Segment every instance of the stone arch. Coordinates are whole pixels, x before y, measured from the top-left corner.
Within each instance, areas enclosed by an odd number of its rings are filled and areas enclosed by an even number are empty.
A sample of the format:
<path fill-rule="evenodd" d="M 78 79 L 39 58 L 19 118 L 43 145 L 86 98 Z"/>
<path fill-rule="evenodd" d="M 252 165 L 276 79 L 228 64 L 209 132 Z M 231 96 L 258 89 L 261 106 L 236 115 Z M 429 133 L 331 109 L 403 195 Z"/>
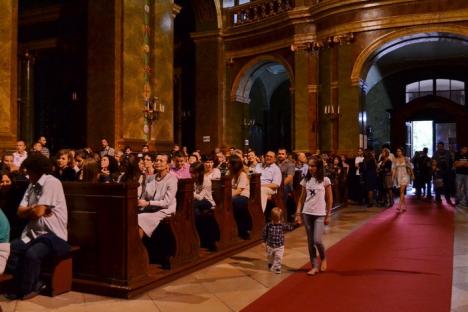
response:
<path fill-rule="evenodd" d="M 218 29 L 222 29 L 222 5 L 221 0 L 214 0 L 210 1 L 193 1 L 193 8 L 196 19 L 196 32 L 204 31 L 208 31 Z"/>
<path fill-rule="evenodd" d="M 289 80 L 291 84 L 292 89 L 294 85 L 293 76 L 293 71 L 289 63 L 283 58 L 279 56 L 271 55 L 263 55 L 253 59 L 246 63 L 238 73 L 232 85 L 231 92 L 231 100 L 237 102 L 244 103 L 248 104 L 250 102 L 249 95 L 254 82 L 258 77 L 261 73 L 260 69 L 261 69 L 266 65 L 273 63 L 277 63 L 282 65 L 286 68 L 288 75 Z"/>
<path fill-rule="evenodd" d="M 392 47 L 395 49 L 415 42 L 430 34 L 446 34 L 450 36 L 468 37 L 468 27 L 457 25 L 422 25 L 420 26 L 410 27 L 388 33 L 376 39 L 359 54 L 355 61 L 351 75 L 351 81 L 352 85 L 358 85 L 365 80 L 365 76 L 369 69 L 373 59 L 382 52 Z"/>

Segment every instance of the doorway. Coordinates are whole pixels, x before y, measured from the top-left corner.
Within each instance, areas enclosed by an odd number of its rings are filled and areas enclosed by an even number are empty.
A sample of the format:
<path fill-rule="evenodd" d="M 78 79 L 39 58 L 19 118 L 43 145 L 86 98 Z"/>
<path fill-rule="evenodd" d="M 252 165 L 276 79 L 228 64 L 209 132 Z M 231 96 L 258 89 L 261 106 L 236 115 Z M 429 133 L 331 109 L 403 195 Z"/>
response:
<path fill-rule="evenodd" d="M 456 123 L 442 123 L 431 120 L 419 120 L 417 121 L 410 121 L 406 123 L 408 136 L 407 147 L 409 152 L 408 156 L 412 157 L 416 151 L 422 151 L 426 146 L 428 149 L 428 156 L 432 157 L 433 153 L 438 142 L 443 142 L 445 146 L 451 150 L 455 150 L 457 141 L 457 130 Z"/>

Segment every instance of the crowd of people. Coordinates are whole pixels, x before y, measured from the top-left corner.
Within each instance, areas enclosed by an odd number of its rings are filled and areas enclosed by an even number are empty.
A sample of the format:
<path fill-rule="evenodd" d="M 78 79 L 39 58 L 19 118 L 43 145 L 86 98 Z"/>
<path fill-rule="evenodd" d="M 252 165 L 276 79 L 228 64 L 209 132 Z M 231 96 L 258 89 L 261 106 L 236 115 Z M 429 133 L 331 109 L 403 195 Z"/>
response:
<path fill-rule="evenodd" d="M 18 209 L 18 214 L 29 221 L 21 236 L 9 244 L 8 220 L 0 209 L 0 274 L 4 270 L 10 253 L 7 269 L 14 274 L 18 282 L 13 296 L 25 298 L 40 291 L 39 274 L 41 261 L 45 256 L 66 250 L 67 230 L 66 203 L 60 181 L 76 181 L 96 183 L 138 183 L 138 222 L 140 238 L 150 237 L 163 219 L 175 213 L 177 204 L 176 198 L 178 179 L 193 179 L 194 185 L 193 203 L 196 223 L 202 246 L 210 250 L 216 250 L 216 241 L 219 237 L 219 229 L 212 215 L 217 205 L 213 198 L 212 181 L 227 175 L 232 181 L 232 205 L 239 235 L 242 239 L 249 239 L 252 223 L 248 209 L 250 190 L 249 176 L 254 173 L 260 174 L 261 190 L 261 206 L 267 220 L 263 237 L 268 254 L 268 265 L 274 273 L 281 273 L 281 260 L 284 249 L 284 231 L 293 228 L 292 224 L 305 224 L 312 267 L 308 274 L 313 275 L 328 268 L 322 238 L 325 225 L 329 223 L 331 210 L 335 203 L 356 203 L 371 206 L 376 205 L 388 208 L 394 206 L 394 192 L 400 194 L 396 212 L 401 213 L 407 210 L 405 199 L 408 185 L 412 184 L 417 199 L 433 199 L 432 186 L 435 192 L 435 200 L 440 203 L 442 194 L 449 205 L 467 206 L 468 173 L 467 146 L 462 147 L 459 153 L 454 154 L 444 148 L 443 143 L 439 143 L 433 157 L 429 157 L 427 148 L 415 153 L 413 158 L 406 157 L 404 148 L 397 148 L 394 155 L 388 146 L 384 146 L 378 154 L 373 149 L 358 149 L 353 159 L 343 155 L 331 155 L 317 151 L 313 153 L 296 152 L 290 154 L 284 147 L 258 156 L 252 149 L 245 152 L 233 147 L 226 149 L 216 148 L 212 153 L 204 154 L 197 150 L 189 153 L 186 147 L 175 145 L 169 153 L 151 152 L 148 145 L 143 145 L 140 151 L 134 151 L 128 146 L 120 150 L 111 147 L 106 139 L 101 139 L 101 149 L 95 152 L 89 147 L 77 150 L 63 149 L 53 156 L 46 146 L 47 140 L 42 135 L 28 152 L 24 141 L 19 140 L 13 153 L 3 153 L 0 166 L 1 186 L 6 186 L 20 180 L 31 182 Z M 284 212 L 270 200 L 277 194 L 285 194 L 280 199 L 286 208 Z M 300 198 L 294 197 L 295 187 L 300 189 Z M 300 174 L 300 185 L 295 184 L 293 178 Z M 451 199 L 454 195 L 456 199 L 455 204 Z"/>

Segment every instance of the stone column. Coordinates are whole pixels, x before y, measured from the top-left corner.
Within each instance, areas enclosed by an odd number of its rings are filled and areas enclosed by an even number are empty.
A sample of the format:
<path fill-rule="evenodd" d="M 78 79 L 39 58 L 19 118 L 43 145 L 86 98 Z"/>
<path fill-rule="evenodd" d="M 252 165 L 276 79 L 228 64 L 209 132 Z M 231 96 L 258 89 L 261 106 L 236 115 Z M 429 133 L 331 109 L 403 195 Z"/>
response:
<path fill-rule="evenodd" d="M 16 141 L 18 132 L 17 111 L 17 44 L 18 12 L 17 1 L 5 0 L 0 0 L 0 66 L 0 148 L 13 149 Z"/>
<path fill-rule="evenodd" d="M 19 127 L 19 136 L 27 142 L 25 144 L 32 143 L 35 138 L 33 136 L 35 123 L 34 122 L 35 117 L 34 114 L 34 68 L 35 58 L 28 50 L 21 54 L 21 59 L 19 65 L 20 68 L 19 73 L 20 73 L 18 90 L 19 95 L 18 98 L 18 110 L 20 118 L 19 119 L 20 124 Z"/>
<path fill-rule="evenodd" d="M 319 91 L 318 70 L 318 66 L 319 52 L 311 50 L 308 54 L 308 68 L 309 72 L 308 77 L 308 84 L 307 88 L 308 92 L 308 111 L 309 133 L 308 139 L 309 151 L 314 152 L 319 148 L 319 136 L 318 129 L 320 129 L 319 120 L 319 106 L 318 99 Z"/>
<path fill-rule="evenodd" d="M 226 144 L 224 131 L 227 117 L 226 110 L 226 105 L 224 105 L 224 87 L 223 82 L 225 78 L 226 65 L 224 61 L 224 50 L 221 36 L 218 31 L 210 31 L 206 32 L 200 32 L 192 35 L 196 46 L 196 64 L 197 70 L 196 74 L 195 117 L 196 124 L 195 135 L 195 146 L 205 152 L 210 152 L 216 147 Z"/>
<path fill-rule="evenodd" d="M 338 46 L 331 47 L 331 54 L 330 75 L 331 79 L 330 90 L 330 105 L 333 113 L 330 118 L 332 130 L 331 128 L 331 148 L 333 153 L 336 153 L 338 151 L 339 143 L 339 116 L 338 112 L 339 102 L 339 88 L 338 61 Z"/>
<path fill-rule="evenodd" d="M 310 118 L 309 81 L 309 73 L 311 69 L 309 67 L 309 52 L 306 50 L 309 46 L 300 46 L 293 48 L 295 50 L 294 57 L 294 64 L 295 68 L 294 73 L 294 93 L 291 95 L 294 102 L 292 106 L 293 121 L 292 123 L 293 143 L 292 149 L 299 151 L 308 151 L 310 148 L 311 122 Z"/>

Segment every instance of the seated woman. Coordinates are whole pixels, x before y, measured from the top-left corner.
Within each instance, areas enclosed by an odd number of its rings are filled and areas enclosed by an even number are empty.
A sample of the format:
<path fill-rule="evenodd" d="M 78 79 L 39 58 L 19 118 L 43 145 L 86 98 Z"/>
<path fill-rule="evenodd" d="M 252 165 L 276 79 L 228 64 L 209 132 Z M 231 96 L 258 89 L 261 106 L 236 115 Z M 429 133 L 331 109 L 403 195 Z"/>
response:
<path fill-rule="evenodd" d="M 101 159 L 101 172 L 100 172 L 98 181 L 101 182 L 108 183 L 112 182 L 116 182 L 119 176 L 120 176 L 120 172 L 118 170 L 118 164 L 114 157 L 108 155 L 104 155 Z"/>
<path fill-rule="evenodd" d="M 194 198 L 193 203 L 195 211 L 195 218 L 197 230 L 199 234 L 201 243 L 201 247 L 204 247 L 211 251 L 215 251 L 216 249 L 215 241 L 219 239 L 219 229 L 212 212 L 215 207 L 215 203 L 212 194 L 212 186 L 211 179 L 205 175 L 205 168 L 203 164 L 198 161 L 190 166 L 190 171 L 191 175 L 194 180 Z"/>
<path fill-rule="evenodd" d="M 143 175 L 142 171 L 140 167 L 140 160 L 137 155 L 131 154 L 130 155 L 124 159 L 125 172 L 119 178 L 118 182 L 121 183 L 141 183 L 142 181 Z"/>
<path fill-rule="evenodd" d="M 73 168 L 73 158 L 71 157 L 70 150 L 66 149 L 63 149 L 58 152 L 56 161 L 57 165 L 55 168 L 53 175 L 61 181 L 74 181 L 77 179 L 76 172 Z"/>
<path fill-rule="evenodd" d="M 139 211 L 138 218 L 139 232 L 141 239 L 145 235 L 150 238 L 162 219 L 175 213 L 177 202 L 176 197 L 178 182 L 177 178 L 173 175 L 169 173 L 170 156 L 166 154 L 161 154 L 156 156 L 155 164 L 155 172 L 154 179 L 138 188 L 138 203 Z"/>
<path fill-rule="evenodd" d="M 244 239 L 250 239 L 250 232 L 252 228 L 252 222 L 250 214 L 248 210 L 248 202 L 250 195 L 250 183 L 244 168 L 242 160 L 239 156 L 235 155 L 230 157 L 229 162 L 229 175 L 232 181 L 232 204 L 234 216 L 237 223 L 239 236 Z"/>
<path fill-rule="evenodd" d="M 204 164 L 205 174 L 204 172 L 205 177 L 206 177 L 211 180 L 219 180 L 221 177 L 221 172 L 218 168 L 214 168 L 214 160 L 212 156 L 207 156 L 206 160 L 205 160 Z"/>
<path fill-rule="evenodd" d="M 82 163 L 81 171 L 80 172 L 81 174 L 79 180 L 83 182 L 98 182 L 100 174 L 99 167 L 98 163 L 92 158 L 88 157 Z"/>

